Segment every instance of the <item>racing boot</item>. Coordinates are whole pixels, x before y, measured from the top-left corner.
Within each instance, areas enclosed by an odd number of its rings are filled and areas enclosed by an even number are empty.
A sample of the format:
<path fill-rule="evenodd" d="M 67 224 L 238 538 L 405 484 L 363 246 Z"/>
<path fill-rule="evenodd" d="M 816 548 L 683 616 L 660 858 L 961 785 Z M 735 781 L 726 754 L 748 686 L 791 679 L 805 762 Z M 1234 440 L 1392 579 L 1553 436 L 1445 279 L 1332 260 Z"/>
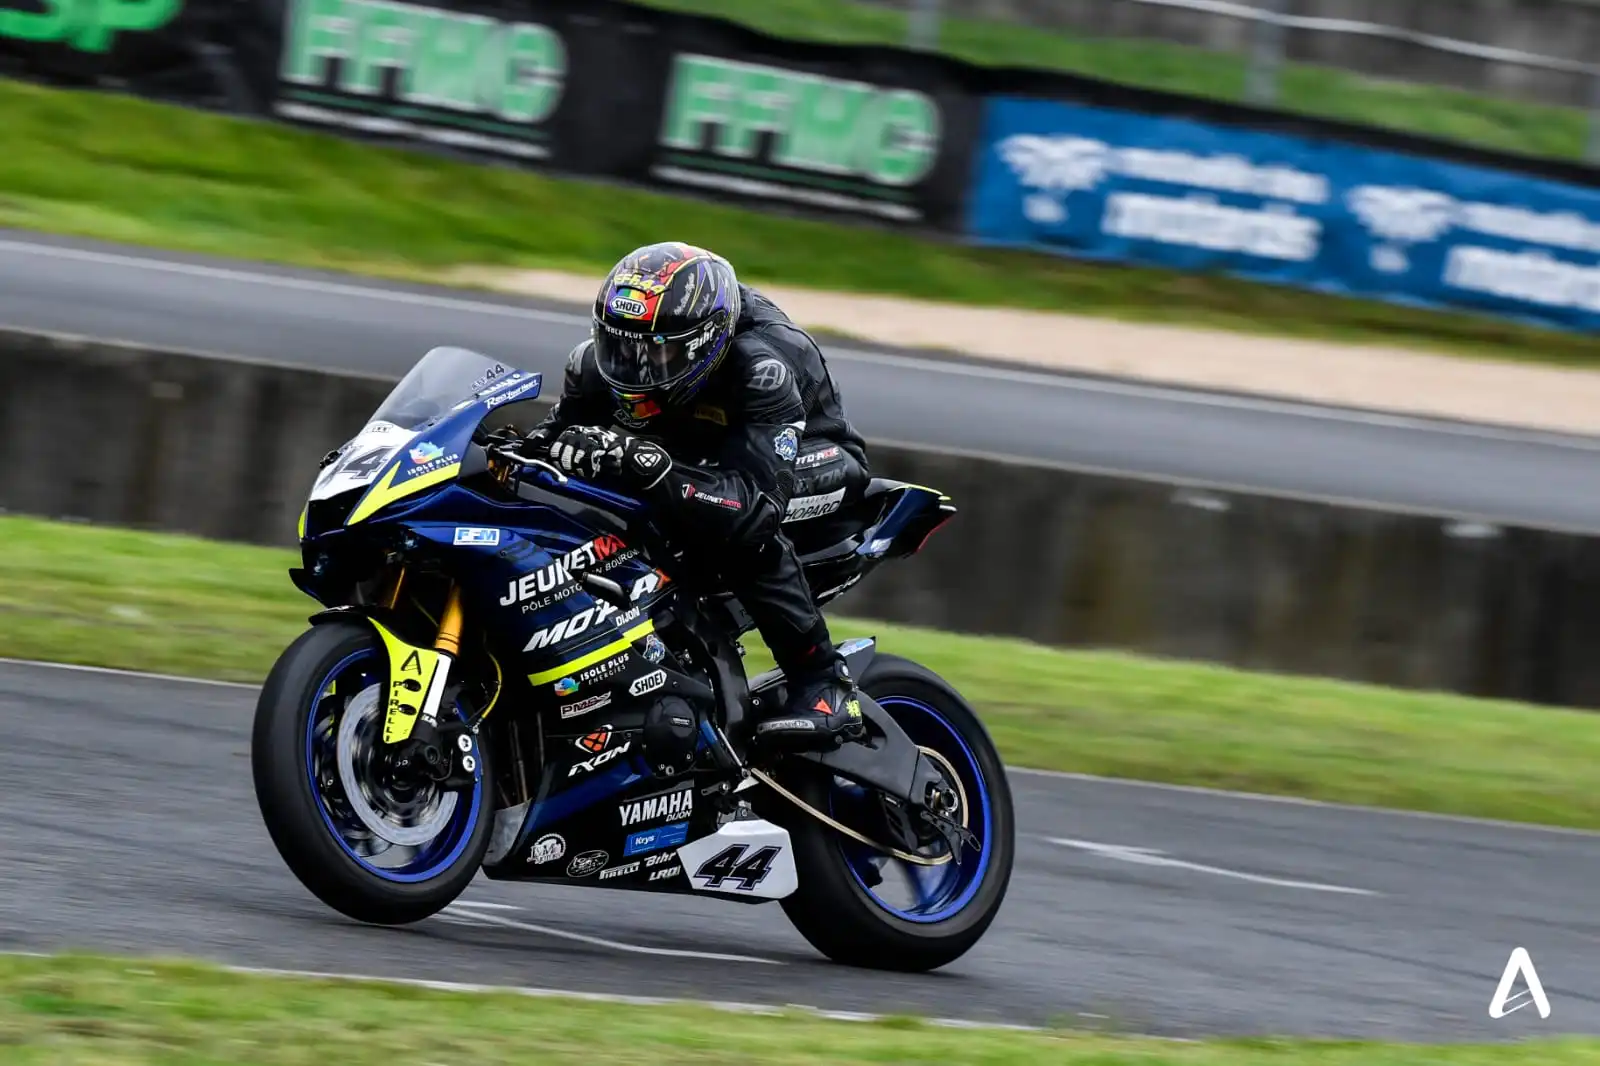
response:
<path fill-rule="evenodd" d="M 866 730 L 859 699 L 859 691 L 842 656 L 834 653 L 810 668 L 789 675 L 789 697 L 783 711 L 755 723 L 756 743 L 775 750 L 798 751 L 825 751 L 835 749 L 845 742 L 865 740 Z"/>

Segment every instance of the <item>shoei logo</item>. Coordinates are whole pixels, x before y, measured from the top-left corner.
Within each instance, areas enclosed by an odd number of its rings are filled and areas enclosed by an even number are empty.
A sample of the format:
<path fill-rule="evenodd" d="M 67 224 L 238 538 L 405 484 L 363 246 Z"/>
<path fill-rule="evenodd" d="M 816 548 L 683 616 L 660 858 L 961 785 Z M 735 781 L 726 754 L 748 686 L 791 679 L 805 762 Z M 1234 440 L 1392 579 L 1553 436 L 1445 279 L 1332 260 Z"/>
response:
<path fill-rule="evenodd" d="M 636 697 L 645 695 L 662 688 L 666 682 L 666 676 L 664 671 L 659 669 L 635 680 L 629 687 L 629 694 Z"/>
<path fill-rule="evenodd" d="M 612 298 L 610 308 L 614 313 L 633 318 L 643 318 L 647 313 L 647 307 L 642 301 L 619 295 Z"/>

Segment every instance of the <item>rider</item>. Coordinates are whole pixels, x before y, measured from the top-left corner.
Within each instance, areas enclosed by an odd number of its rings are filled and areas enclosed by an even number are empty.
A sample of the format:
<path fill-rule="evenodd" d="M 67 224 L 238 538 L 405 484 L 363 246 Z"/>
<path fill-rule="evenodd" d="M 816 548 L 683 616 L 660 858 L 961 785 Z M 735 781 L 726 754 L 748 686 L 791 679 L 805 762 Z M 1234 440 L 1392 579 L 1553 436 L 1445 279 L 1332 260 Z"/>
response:
<path fill-rule="evenodd" d="M 832 642 L 783 525 L 820 519 L 857 498 L 869 480 L 864 443 L 845 418 L 839 391 L 814 340 L 766 297 L 738 281 L 732 264 L 718 255 L 683 243 L 660 243 L 636 249 L 610 270 L 594 305 L 591 337 L 570 352 L 560 399 L 529 440 L 547 446 L 557 466 L 580 477 L 610 476 L 646 499 L 699 566 L 713 569 L 744 605 L 789 682 L 790 700 L 780 712 L 763 713 L 754 727 L 758 741 L 794 750 L 828 748 L 865 736 L 854 680 Z"/>

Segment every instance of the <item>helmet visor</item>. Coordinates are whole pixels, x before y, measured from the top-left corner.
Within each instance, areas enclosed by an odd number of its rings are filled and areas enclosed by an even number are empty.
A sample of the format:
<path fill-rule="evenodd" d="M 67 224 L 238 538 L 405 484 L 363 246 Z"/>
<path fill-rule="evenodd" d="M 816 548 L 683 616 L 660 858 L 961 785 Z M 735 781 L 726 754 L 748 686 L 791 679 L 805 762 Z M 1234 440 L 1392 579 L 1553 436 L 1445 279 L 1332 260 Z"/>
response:
<path fill-rule="evenodd" d="M 658 334 L 641 334 L 619 331 L 603 324 L 594 333 L 596 356 L 603 375 L 612 383 L 623 388 L 652 389 L 667 386 L 692 369 L 696 358 L 690 346 L 699 330 L 671 337 Z"/>

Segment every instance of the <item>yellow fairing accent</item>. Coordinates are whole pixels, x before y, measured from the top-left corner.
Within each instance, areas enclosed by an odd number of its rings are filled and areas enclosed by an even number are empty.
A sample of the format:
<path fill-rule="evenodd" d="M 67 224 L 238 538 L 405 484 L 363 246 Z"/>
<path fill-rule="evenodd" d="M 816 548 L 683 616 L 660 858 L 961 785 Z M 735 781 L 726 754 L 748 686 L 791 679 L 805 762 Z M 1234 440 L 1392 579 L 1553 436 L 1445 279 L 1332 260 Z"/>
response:
<path fill-rule="evenodd" d="M 528 679 L 531 684 L 538 685 L 554 681 L 626 651 L 631 644 L 654 630 L 653 621 L 647 620 L 624 632 L 621 639 L 554 668 L 530 675 Z"/>
<path fill-rule="evenodd" d="M 394 465 L 383 478 L 369 490 L 347 520 L 346 526 L 355 525 L 385 507 L 416 492 L 454 478 L 459 474 L 461 467 L 460 461 L 451 465 L 404 482 L 397 487 L 393 482 L 400 468 L 399 464 Z"/>
<path fill-rule="evenodd" d="M 307 515 L 309 505 L 301 511 L 298 521 L 297 532 L 298 538 L 302 540 L 305 538 Z"/>
<path fill-rule="evenodd" d="M 940 498 L 941 501 L 947 501 L 951 498 L 940 490 L 931 487 L 913 483 L 906 483 L 906 487 L 920 489 L 924 491 L 932 493 Z"/>
<path fill-rule="evenodd" d="M 368 619 L 380 635 L 385 645 L 389 661 L 389 694 L 384 725 L 384 742 L 394 744 L 409 738 L 438 669 L 442 655 L 436 651 L 413 646 L 401 640 L 376 621 Z"/>

